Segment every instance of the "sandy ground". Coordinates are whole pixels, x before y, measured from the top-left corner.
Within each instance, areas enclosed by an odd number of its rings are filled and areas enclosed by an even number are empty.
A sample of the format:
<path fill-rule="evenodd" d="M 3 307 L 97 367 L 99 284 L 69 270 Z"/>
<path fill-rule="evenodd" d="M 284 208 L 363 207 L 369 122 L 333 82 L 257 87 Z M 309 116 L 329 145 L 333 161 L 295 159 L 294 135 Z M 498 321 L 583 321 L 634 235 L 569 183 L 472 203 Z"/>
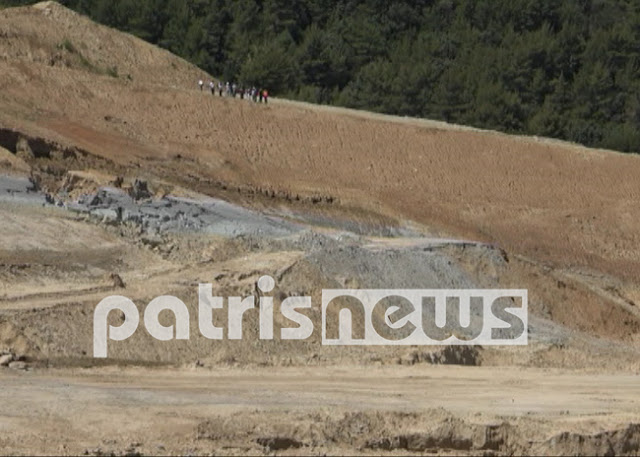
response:
<path fill-rule="evenodd" d="M 276 99 L 265 106 L 199 92 L 195 81 L 209 76 L 180 59 L 134 38 L 95 24 L 51 2 L 32 7 L 0 10 L 0 359 L 9 355 L 12 365 L 0 367 L 0 454 L 336 454 L 625 454 L 640 454 L 639 404 L 640 328 L 639 158 L 545 139 L 516 137 L 430 121 L 386 116 Z M 102 297 L 119 293 L 130 297 L 140 309 L 160 293 L 180 296 L 190 309 L 191 327 L 196 328 L 197 283 L 209 281 L 220 296 L 255 294 L 257 279 L 267 273 L 276 279 L 275 298 L 307 294 L 318 304 L 321 288 L 524 288 L 529 291 L 530 345 L 516 348 L 475 348 L 467 352 L 435 347 L 323 347 L 316 331 L 305 344 L 257 339 L 258 314 L 247 312 L 247 338 L 237 342 L 201 338 L 159 343 L 142 330 L 126 341 L 109 343 L 109 360 L 92 358 L 93 310 Z M 317 322 L 321 311 L 314 305 L 307 316 Z M 276 329 L 287 325 L 276 318 Z"/>
<path fill-rule="evenodd" d="M 194 369 L 179 372 L 156 369 L 97 369 L 53 371 L 45 373 L 2 373 L 0 426 L 4 430 L 1 442 L 5 448 L 19 449 L 27 443 L 35 452 L 73 454 L 100 449 L 104 452 L 121 451 L 131 448 L 144 453 L 263 453 L 264 447 L 259 441 L 273 438 L 297 440 L 301 447 L 288 450 L 295 453 L 350 453 L 362 451 L 357 445 L 378 437 L 366 419 L 361 418 L 360 430 L 350 439 L 340 439 L 339 434 L 321 437 L 303 429 L 305 421 L 314 421 L 319 432 L 323 427 L 318 419 L 339 421 L 346 416 L 360 414 L 378 419 L 400 414 L 417 429 L 427 429 L 445 416 L 476 424 L 511 424 L 534 449 L 567 428 L 586 435 L 623 427 L 640 415 L 640 389 L 637 375 L 597 375 L 526 369 L 507 373 L 496 379 L 494 368 L 418 367 L 399 368 L 345 368 L 341 367 L 257 369 L 218 368 L 214 370 Z M 215 435 L 223 427 L 214 425 L 218 418 L 237 422 L 236 436 Z M 279 427 L 252 424 L 256 417 L 278 419 Z M 385 432 L 389 437 L 398 431 L 387 425 Z"/>

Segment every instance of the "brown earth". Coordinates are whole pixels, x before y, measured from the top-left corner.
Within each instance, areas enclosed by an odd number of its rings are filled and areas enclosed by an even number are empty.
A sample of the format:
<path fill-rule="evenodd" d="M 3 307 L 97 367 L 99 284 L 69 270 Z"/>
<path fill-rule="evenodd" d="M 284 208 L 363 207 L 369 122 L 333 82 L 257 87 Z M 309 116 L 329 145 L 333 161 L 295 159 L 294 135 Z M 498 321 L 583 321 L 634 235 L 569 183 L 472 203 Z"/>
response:
<path fill-rule="evenodd" d="M 0 10 L 0 175 L 28 176 L 42 191 L 59 198 L 60 207 L 0 200 L 0 345 L 27 373 L 0 366 L 0 430 L 0 454 L 150 453 L 154 454 L 335 453 L 639 454 L 640 440 L 637 375 L 640 370 L 640 237 L 636 228 L 640 219 L 640 158 L 545 139 L 517 137 L 430 121 L 395 117 L 274 99 L 266 106 L 199 92 L 196 81 L 210 76 L 167 52 L 92 22 L 50 1 L 31 7 Z M 278 282 L 277 295 L 312 295 L 315 304 L 322 287 L 371 287 L 387 280 L 414 284 L 432 273 L 439 288 L 465 277 L 478 287 L 527 288 L 535 336 L 527 347 L 477 349 L 463 356 L 440 348 L 334 348 L 320 346 L 317 334 L 305 345 L 256 339 L 257 313 L 248 313 L 249 339 L 237 342 L 200 339 L 160 343 L 139 332 L 127 342 L 110 342 L 110 359 L 101 363 L 91 357 L 93 308 L 104 296 L 123 293 L 140 305 L 161 294 L 180 295 L 193 313 L 198 282 L 212 282 L 221 296 L 253 294 L 260 274 L 271 274 Z M 301 224 L 312 232 L 300 242 L 263 236 L 235 237 L 198 233 L 147 233 L 140 225 L 109 222 L 66 210 L 65 206 L 108 185 L 132 192 L 137 178 L 148 181 L 153 198 L 170 195 L 201 199 L 207 195 Z M 478 365 L 466 367 L 435 366 L 433 362 Z M 333 236 L 337 242 L 313 251 Z"/>
<path fill-rule="evenodd" d="M 0 400 L 3 406 L 1 448 L 60 455 L 124 455 L 128 453 L 186 455 L 346 455 L 509 455 L 518 454 L 553 455 L 638 454 L 640 434 L 637 376 L 569 374 L 545 370 L 512 371 L 497 379 L 493 368 L 437 367 L 397 367 L 264 368 L 258 371 L 220 366 L 214 371 L 193 367 L 179 371 L 133 368 L 54 371 L 36 376 L 30 373 L 11 373 L 2 377 Z"/>
<path fill-rule="evenodd" d="M 278 101 L 267 107 L 209 96 L 197 90 L 196 80 L 204 75 L 178 58 L 127 35 L 117 34 L 61 8 L 51 6 L 0 11 L 0 60 L 11 64 L 2 66 L 2 124 L 91 151 L 116 163 L 131 166 L 215 193 L 220 183 L 263 190 L 289 196 L 316 194 L 399 218 L 407 218 L 458 236 L 496 243 L 507 250 L 565 266 L 591 268 L 635 280 L 640 272 L 640 236 L 637 232 L 640 158 L 634 155 L 588 149 L 560 143 L 464 129 L 408 119 L 399 119 Z M 91 70 L 118 67 L 117 79 Z M 66 40 L 74 45 L 76 54 L 57 47 Z M 79 54 L 93 65 L 88 69 L 76 61 Z"/>

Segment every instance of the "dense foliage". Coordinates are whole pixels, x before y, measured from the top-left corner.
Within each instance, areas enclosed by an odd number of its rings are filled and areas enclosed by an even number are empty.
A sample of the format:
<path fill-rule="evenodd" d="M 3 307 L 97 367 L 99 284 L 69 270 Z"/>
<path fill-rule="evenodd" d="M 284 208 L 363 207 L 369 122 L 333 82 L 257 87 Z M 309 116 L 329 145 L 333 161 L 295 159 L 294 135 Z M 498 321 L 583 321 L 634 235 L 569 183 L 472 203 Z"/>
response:
<path fill-rule="evenodd" d="M 314 102 L 334 104 L 394 114 L 424 117 L 510 132 L 542 135 L 625 151 L 640 152 L 640 3 L 632 0 L 360 0 L 62 0 L 64 4 L 100 22 L 131 33 L 166 48 L 225 80 L 264 85 L 274 94 Z"/>

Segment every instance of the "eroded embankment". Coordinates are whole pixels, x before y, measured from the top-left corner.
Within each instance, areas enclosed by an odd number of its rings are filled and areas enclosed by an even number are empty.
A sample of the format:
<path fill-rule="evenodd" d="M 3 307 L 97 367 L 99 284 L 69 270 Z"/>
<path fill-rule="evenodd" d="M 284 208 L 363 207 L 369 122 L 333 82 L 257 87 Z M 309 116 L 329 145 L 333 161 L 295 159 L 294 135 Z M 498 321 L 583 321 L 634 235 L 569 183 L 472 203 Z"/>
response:
<path fill-rule="evenodd" d="M 76 199 L 84 193 L 91 193 L 101 186 L 124 187 L 127 192 L 139 178 L 148 183 L 153 196 L 161 196 L 171 193 L 188 196 L 193 194 L 217 198 L 268 213 L 285 216 L 289 219 L 316 226 L 339 227 L 358 233 L 386 236 L 415 235 L 417 225 L 401 223 L 376 211 L 341 201 L 333 195 L 311 191 L 290 192 L 267 187 L 230 182 L 214 178 L 203 172 L 204 164 L 198 160 L 177 154 L 162 160 L 132 156 L 129 160 L 114 161 L 75 146 L 70 146 L 12 129 L 0 127 L 0 147 L 14 155 L 29 172 L 36 186 L 55 198 L 66 201 Z M 3 157 L 0 157 L 0 171 L 3 164 Z"/>
<path fill-rule="evenodd" d="M 600 283 L 507 253 L 497 247 L 466 241 L 420 236 L 429 230 L 416 225 L 411 231 L 400 224 L 344 217 L 304 210 L 322 205 L 321 201 L 295 207 L 273 207 L 259 211 L 207 196 L 152 176 L 150 180 L 138 179 L 130 169 L 82 150 L 0 129 L 0 144 L 31 169 L 30 177 L 3 177 L 0 199 L 16 208 L 27 203 L 58 211 L 55 216 L 19 211 L 5 222 L 7 232 L 19 231 L 10 250 L 4 252 L 4 295 L 0 295 L 5 310 L 27 310 L 42 308 L 36 313 L 12 311 L 5 324 L 7 336 L 20 341 L 24 353 L 36 360 L 67 364 L 91 364 L 91 319 L 93 307 L 106 295 L 117 292 L 130 296 L 140 308 L 157 295 L 173 293 L 189 304 L 193 327 L 197 328 L 197 297 L 193 283 L 212 282 L 221 296 L 254 294 L 258 276 L 269 273 L 278 280 L 275 296 L 312 295 L 317 305 L 321 288 L 529 288 L 531 348 L 518 351 L 484 351 L 484 363 L 513 363 L 538 366 L 610 366 L 633 371 L 635 346 L 627 344 L 640 327 L 636 306 L 605 279 Z M 337 360 L 411 364 L 444 360 L 465 360 L 465 354 L 431 356 L 431 352 L 411 349 L 351 349 L 346 353 L 320 347 L 317 332 L 308 343 L 299 346 L 251 340 L 254 350 L 246 352 L 247 344 L 230 342 L 214 344 L 196 336 L 192 341 L 158 345 L 142 332 L 127 342 L 114 344 L 112 354 L 119 362 L 181 364 L 198 360 L 213 363 L 304 364 L 314 360 L 329 364 Z M 51 233 L 43 233 L 41 226 L 31 232 L 23 229 L 34 221 L 46 221 Z M 61 250 L 55 232 L 66 234 L 71 243 Z M 247 327 L 257 328 L 258 314 L 247 313 Z M 308 312 L 319 328 L 319 310 L 315 307 Z M 590 313 L 573 313 L 578 305 Z M 592 359 L 586 354 L 591 350 L 599 355 Z"/>
<path fill-rule="evenodd" d="M 550 320 L 557 304 L 546 302 L 560 287 L 554 278 L 540 278 L 540 271 L 529 265 L 527 276 L 517 276 L 525 264 L 497 248 L 467 241 L 413 237 L 382 238 L 360 235 L 337 228 L 321 230 L 207 197 L 189 198 L 152 194 L 142 180 L 120 188 L 98 187 L 71 200 L 67 196 L 80 188 L 81 176 L 74 174 L 64 179 L 77 185 L 54 195 L 41 193 L 28 178 L 7 177 L 0 201 L 24 207 L 5 221 L 8 231 L 20 230 L 14 252 L 5 253 L 0 275 L 5 288 L 0 300 L 3 310 L 0 340 L 36 364 L 93 366 L 93 310 L 103 297 L 116 294 L 132 298 L 141 311 L 155 296 L 169 294 L 180 297 L 188 306 L 192 331 L 189 341 L 158 342 L 142 329 L 125 342 L 110 342 L 108 363 L 141 364 L 157 363 L 179 365 L 196 363 L 207 366 L 235 364 L 282 365 L 333 364 L 434 364 L 449 363 L 469 365 L 512 363 L 520 365 L 585 367 L 607 365 L 633 371 L 634 350 L 620 342 L 600 340 L 583 332 L 577 318 L 571 327 Z M 536 278 L 535 289 L 545 288 L 547 296 L 532 289 L 529 320 L 530 347 L 511 350 L 493 349 L 380 347 L 331 348 L 320 345 L 321 313 L 321 289 L 358 288 L 428 289 L 513 288 L 511 281 L 520 280 L 526 288 Z M 314 332 L 307 342 L 267 341 L 259 339 L 259 310 L 249 310 L 244 318 L 246 341 L 211 341 L 199 334 L 197 283 L 213 283 L 213 292 L 223 297 L 255 295 L 257 278 L 267 273 L 276 280 L 276 306 L 287 296 L 312 296 L 313 307 L 304 313 L 314 322 Z M 42 210 L 48 227 L 60 226 L 51 233 L 42 233 L 42 227 L 26 233 L 21 230 L 30 220 L 37 221 Z M 63 231 L 80 246 L 54 251 L 59 244 L 55 231 Z M 276 312 L 275 335 L 290 323 Z M 475 332 L 480 321 L 474 313 L 470 327 L 460 330 L 462 335 Z M 217 325 L 224 327 L 229 318 L 224 309 L 216 318 Z M 27 246 L 35 240 L 41 240 L 37 252 Z M 450 320 L 457 310 L 450 306 L 446 313 Z M 589 350 L 603 355 L 588 358 Z M 361 325 L 356 322 L 354 331 L 361 332 Z"/>

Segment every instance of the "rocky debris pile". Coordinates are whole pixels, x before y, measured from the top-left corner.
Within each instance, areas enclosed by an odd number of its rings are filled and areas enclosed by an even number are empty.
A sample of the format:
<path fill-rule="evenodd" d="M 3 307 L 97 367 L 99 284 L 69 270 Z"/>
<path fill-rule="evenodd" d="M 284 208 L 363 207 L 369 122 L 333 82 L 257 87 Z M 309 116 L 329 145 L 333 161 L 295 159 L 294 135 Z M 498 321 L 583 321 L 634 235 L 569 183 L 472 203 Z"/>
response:
<path fill-rule="evenodd" d="M 28 365 L 25 356 L 19 355 L 14 352 L 10 349 L 6 349 L 0 350 L 0 367 L 7 367 L 12 369 L 21 370 L 28 370 Z"/>
<path fill-rule="evenodd" d="M 0 176 L 0 202 L 19 203 L 28 203 L 61 207 L 88 215 L 104 224 L 113 225 L 124 224 L 137 227 L 140 232 L 152 238 L 165 233 L 197 232 L 227 237 L 252 236 L 274 238 L 287 236 L 302 231 L 302 226 L 276 217 L 263 214 L 217 199 L 206 197 L 192 199 L 169 196 L 154 198 L 146 181 L 136 179 L 131 187 L 127 189 L 117 187 L 122 185 L 122 179 L 118 177 L 109 180 L 110 185 L 97 188 L 97 190 L 83 193 L 95 185 L 85 173 L 75 172 L 68 174 L 64 185 L 58 193 L 47 193 L 39 189 L 34 178 L 7 176 Z M 76 192 L 84 192 L 71 201 Z M 105 180 L 111 178 L 105 175 L 98 178 Z"/>
<path fill-rule="evenodd" d="M 149 199 L 152 197 L 152 193 L 149 190 L 147 182 L 139 179 L 135 179 L 134 183 L 129 190 L 129 195 L 136 201 Z"/>
<path fill-rule="evenodd" d="M 18 173 L 19 174 L 26 174 L 30 173 L 31 169 L 25 160 L 18 157 L 0 144 L 0 173 L 7 173 L 11 175 Z"/>
<path fill-rule="evenodd" d="M 472 424 L 457 418 L 446 418 L 441 424 L 428 431 L 407 433 L 379 438 L 370 439 L 363 444 L 362 449 L 393 451 L 401 450 L 412 452 L 433 452 L 444 449 L 455 451 L 472 451 L 497 452 L 509 454 L 517 452 L 522 449 L 521 441 L 517 430 L 508 422 L 497 424 Z"/>
<path fill-rule="evenodd" d="M 113 287 L 118 288 L 125 288 L 126 286 L 123 279 L 122 278 L 119 274 L 113 272 L 109 274 L 109 278 L 112 282 L 113 283 Z"/>
<path fill-rule="evenodd" d="M 280 451 L 288 449 L 296 449 L 302 447 L 302 443 L 292 438 L 279 436 L 273 437 L 260 437 L 255 440 L 260 445 L 264 447 L 265 453 L 271 453 L 275 451 Z"/>
<path fill-rule="evenodd" d="M 57 192 L 49 197 L 61 207 L 66 202 L 75 200 L 84 195 L 95 194 L 102 186 L 112 186 L 118 188 L 122 186 L 123 182 L 123 178 L 118 176 L 109 175 L 95 170 L 70 170 L 65 175 Z"/>
<path fill-rule="evenodd" d="M 40 205 L 45 204 L 45 195 L 39 192 L 38 193 L 37 183 L 31 178 L 15 176 L 0 176 L 0 202 L 9 202 L 27 204 L 35 204 Z"/>
<path fill-rule="evenodd" d="M 413 365 L 419 363 L 423 363 L 449 365 L 478 366 L 482 365 L 482 346 L 447 345 L 434 352 L 420 351 L 414 350 L 397 359 L 397 364 L 408 365 Z"/>
<path fill-rule="evenodd" d="M 254 443 L 267 453 L 304 448 L 308 450 L 329 446 L 360 453 L 402 452 L 421 453 L 447 450 L 451 451 L 509 455 L 522 453 L 526 448 L 519 429 L 508 422 L 472 423 L 457 417 L 442 408 L 430 410 L 426 413 L 363 411 L 332 415 L 314 414 L 310 416 L 296 414 L 295 424 L 288 427 L 273 418 L 272 425 L 256 427 L 259 418 L 245 415 L 225 419 L 213 418 L 198 424 L 196 439 L 210 441 L 220 445 L 230 442 Z"/>
<path fill-rule="evenodd" d="M 140 448 L 143 444 L 136 442 L 130 444 L 123 449 L 118 450 L 114 449 L 104 448 L 100 446 L 93 448 L 88 448 L 84 450 L 83 455 L 88 456 L 92 456 L 133 457 L 138 457 L 144 455 Z M 115 441 L 110 441 L 109 439 L 108 443 L 112 446 L 116 444 Z"/>
<path fill-rule="evenodd" d="M 67 205 L 69 209 L 89 215 L 100 220 L 101 223 L 112 225 L 129 224 L 139 227 L 143 233 L 151 236 L 165 233 L 194 232 L 213 234 L 230 237 L 253 235 L 276 237 L 289 235 L 300 230 L 299 226 L 275 217 L 268 216 L 216 199 L 205 197 L 197 200 L 170 196 L 154 199 L 144 181 L 136 180 L 129 192 L 113 187 L 104 187 L 91 195 L 84 195 L 75 202 Z"/>
<path fill-rule="evenodd" d="M 640 424 L 630 424 L 622 428 L 602 431 L 595 434 L 562 432 L 548 437 L 543 435 L 533 439 L 532 429 L 538 425 L 527 420 L 470 420 L 459 417 L 441 407 L 422 412 L 364 411 L 330 415 L 294 413 L 294 417 L 273 416 L 267 425 L 260 421 L 260 413 L 238 415 L 230 417 L 214 417 L 198 424 L 195 440 L 206 440 L 221 446 L 231 443 L 235 445 L 254 446 L 253 450 L 269 453 L 286 451 L 305 454 L 312 450 L 314 454 L 326 447 L 341 449 L 343 453 L 388 454 L 420 453 L 490 455 L 637 455 L 640 450 Z"/>
<path fill-rule="evenodd" d="M 609 430 L 594 434 L 588 434 L 564 432 L 554 436 L 542 444 L 534 453 L 540 455 L 640 455 L 640 423 L 633 423 L 624 428 L 615 430 Z"/>
<path fill-rule="evenodd" d="M 483 349 L 481 346 L 461 346 L 451 345 L 445 347 L 438 351 L 430 354 L 427 361 L 432 364 L 449 364 L 471 366 L 477 366 L 481 365 L 481 353 Z"/>
<path fill-rule="evenodd" d="M 29 144 L 29 142 L 25 137 L 20 137 L 17 142 L 15 147 L 16 151 L 16 156 L 24 160 L 29 160 L 34 158 L 35 156 L 33 151 Z"/>

